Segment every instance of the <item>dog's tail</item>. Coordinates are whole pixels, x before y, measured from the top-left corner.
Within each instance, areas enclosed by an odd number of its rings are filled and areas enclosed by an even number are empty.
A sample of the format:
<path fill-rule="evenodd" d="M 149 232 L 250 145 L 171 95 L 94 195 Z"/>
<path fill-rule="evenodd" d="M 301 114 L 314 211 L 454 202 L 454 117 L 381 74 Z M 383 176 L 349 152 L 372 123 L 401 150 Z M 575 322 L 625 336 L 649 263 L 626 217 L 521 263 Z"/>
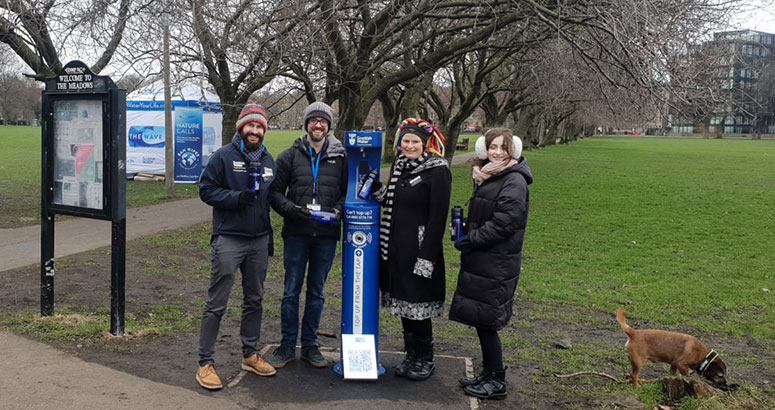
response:
<path fill-rule="evenodd" d="M 624 309 L 620 307 L 617 311 L 617 315 L 616 315 L 618 323 L 619 323 L 622 329 L 628 336 L 628 337 L 632 337 L 634 333 L 634 331 L 630 326 L 626 324 L 625 319 L 625 311 Z"/>

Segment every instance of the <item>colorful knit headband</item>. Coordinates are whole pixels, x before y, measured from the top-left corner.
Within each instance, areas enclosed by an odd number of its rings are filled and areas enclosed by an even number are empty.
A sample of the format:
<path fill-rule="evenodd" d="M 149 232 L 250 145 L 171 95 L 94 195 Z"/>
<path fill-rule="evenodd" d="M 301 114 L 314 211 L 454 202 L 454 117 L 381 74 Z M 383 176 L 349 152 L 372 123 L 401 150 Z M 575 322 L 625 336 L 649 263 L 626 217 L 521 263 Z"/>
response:
<path fill-rule="evenodd" d="M 404 134 L 411 131 L 419 131 L 419 135 L 426 145 L 424 151 L 429 151 L 433 154 L 443 157 L 445 152 L 444 141 L 445 143 L 445 138 L 441 132 L 434 126 L 426 120 L 415 118 L 408 118 L 403 120 L 399 128 L 399 137 L 396 142 L 396 151 L 400 145 L 401 139 Z"/>

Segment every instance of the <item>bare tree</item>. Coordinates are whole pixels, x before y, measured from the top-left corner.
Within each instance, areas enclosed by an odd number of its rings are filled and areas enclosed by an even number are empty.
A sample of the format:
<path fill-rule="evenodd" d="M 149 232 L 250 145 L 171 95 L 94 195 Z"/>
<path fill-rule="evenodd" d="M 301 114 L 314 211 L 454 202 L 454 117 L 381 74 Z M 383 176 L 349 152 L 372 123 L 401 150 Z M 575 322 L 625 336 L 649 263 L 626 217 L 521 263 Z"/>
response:
<path fill-rule="evenodd" d="M 329 102 L 338 101 L 339 110 L 337 132 L 361 128 L 374 102 L 393 93 L 392 88 L 408 82 L 426 73 L 431 73 L 455 59 L 459 54 L 481 47 L 495 33 L 516 23 L 522 15 L 519 2 L 497 1 L 479 3 L 443 1 L 403 0 L 368 2 L 321 0 L 319 8 L 310 13 L 310 23 L 303 27 L 311 32 L 309 38 L 317 39 L 313 47 L 324 52 L 310 55 L 321 60 L 296 75 L 308 79 L 307 84 L 315 85 L 315 77 L 309 74 L 315 70 L 324 70 L 323 100 Z M 386 152 L 393 149 L 386 144 Z"/>
<path fill-rule="evenodd" d="M 235 131 L 236 119 L 242 107 L 256 91 L 265 86 L 286 69 L 283 63 L 291 31 L 300 21 L 304 4 L 299 2 L 288 2 L 269 0 L 246 0 L 235 3 L 228 3 L 212 0 L 188 0 L 183 22 L 193 28 L 193 42 L 184 37 L 178 39 L 178 68 L 184 70 L 191 76 L 199 76 L 202 68 L 206 79 L 220 98 L 223 111 L 223 142 L 228 142 Z"/>
<path fill-rule="evenodd" d="M 63 68 L 62 58 L 78 58 L 92 62 L 90 69 L 95 73 L 99 73 L 109 64 L 121 41 L 127 23 L 131 15 L 131 0 L 121 0 L 117 2 L 107 2 L 98 0 L 69 2 L 25 0 L 2 0 L 0 4 L 0 41 L 8 45 L 38 77 L 51 77 Z"/>

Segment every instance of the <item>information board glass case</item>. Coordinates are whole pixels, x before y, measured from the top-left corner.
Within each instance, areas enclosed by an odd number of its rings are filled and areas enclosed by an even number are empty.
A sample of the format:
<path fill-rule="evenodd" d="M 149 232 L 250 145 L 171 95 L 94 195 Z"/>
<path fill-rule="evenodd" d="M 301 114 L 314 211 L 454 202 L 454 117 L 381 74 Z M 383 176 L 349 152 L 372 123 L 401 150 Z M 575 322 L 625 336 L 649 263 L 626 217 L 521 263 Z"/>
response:
<path fill-rule="evenodd" d="M 53 204 L 101 210 L 104 206 L 103 170 L 104 158 L 103 129 L 103 102 L 99 100 L 74 100 L 61 100 L 53 102 L 54 131 L 53 139 L 54 149 L 54 173 Z"/>

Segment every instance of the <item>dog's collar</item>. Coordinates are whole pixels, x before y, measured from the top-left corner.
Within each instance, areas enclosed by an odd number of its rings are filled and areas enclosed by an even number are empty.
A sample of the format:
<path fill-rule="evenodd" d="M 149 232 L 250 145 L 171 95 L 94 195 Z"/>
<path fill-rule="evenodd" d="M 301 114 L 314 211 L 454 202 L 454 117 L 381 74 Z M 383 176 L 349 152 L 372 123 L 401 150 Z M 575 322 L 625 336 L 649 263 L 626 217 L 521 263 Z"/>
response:
<path fill-rule="evenodd" d="M 704 360 L 699 364 L 698 368 L 699 374 L 703 374 L 706 369 L 707 369 L 712 361 L 718 357 L 718 353 L 714 350 L 710 350 L 710 351 L 706 356 Z"/>

